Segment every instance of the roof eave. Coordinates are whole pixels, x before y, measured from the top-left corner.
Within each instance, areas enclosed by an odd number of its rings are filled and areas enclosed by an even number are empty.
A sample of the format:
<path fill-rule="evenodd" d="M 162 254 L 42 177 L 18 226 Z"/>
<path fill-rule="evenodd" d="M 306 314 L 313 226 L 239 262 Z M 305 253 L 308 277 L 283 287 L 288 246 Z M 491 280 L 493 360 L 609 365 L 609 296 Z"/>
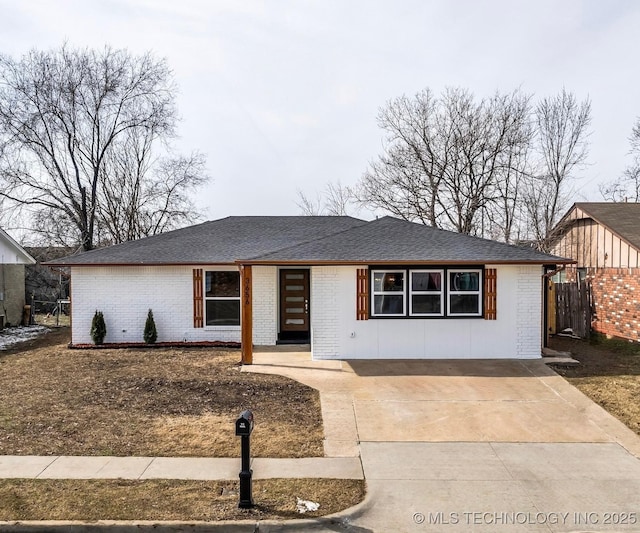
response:
<path fill-rule="evenodd" d="M 0 235 L 2 235 L 10 246 L 14 248 L 18 255 L 22 256 L 24 260 L 24 264 L 36 264 L 37 262 L 35 258 L 34 258 L 16 241 L 10 235 L 0 228 Z"/>
<path fill-rule="evenodd" d="M 630 242 L 627 238 L 623 236 L 616 230 L 589 211 L 588 206 L 589 202 L 575 202 L 572 206 L 558 222 L 552 230 L 551 235 L 552 240 L 554 243 L 561 239 L 564 234 L 559 233 L 565 225 L 572 226 L 579 220 L 583 220 L 583 218 L 577 218 L 567 221 L 567 219 L 574 210 L 579 209 L 583 211 L 591 219 L 605 228 L 629 246 L 639 252 L 640 252 L 640 247 Z M 588 208 L 584 208 L 586 204 Z"/>
<path fill-rule="evenodd" d="M 308 266 L 319 266 L 374 265 L 483 265 L 489 264 L 494 265 L 537 265 L 560 264 L 573 264 L 578 262 L 572 259 L 555 258 L 530 260 L 497 260 L 488 258 L 481 260 L 262 260 L 258 259 L 244 260 L 237 260 L 235 264 L 242 265 L 271 266 L 285 265 Z"/>
<path fill-rule="evenodd" d="M 264 260 L 252 259 L 246 260 L 242 259 L 231 262 L 204 262 L 200 261 L 186 262 L 138 262 L 134 263 L 126 262 L 92 263 L 70 263 L 53 261 L 42 264 L 51 267 L 137 267 L 188 266 L 209 266 L 213 265 L 228 266 L 249 265 L 272 266 L 285 265 L 308 266 L 313 265 L 318 266 L 375 265 L 481 265 L 489 264 L 512 265 L 572 264 L 578 261 L 570 259 L 552 258 L 545 260 L 499 260 L 487 258 L 482 260 Z"/>
<path fill-rule="evenodd" d="M 115 262 L 93 263 L 63 262 L 54 261 L 43 263 L 45 266 L 56 267 L 121 267 L 142 266 L 140 267 L 150 266 L 154 267 L 161 266 L 203 266 L 210 265 L 231 266 L 235 266 L 237 262 L 204 262 L 200 261 L 180 262 Z"/>
<path fill-rule="evenodd" d="M 627 245 L 639 252 L 640 252 L 640 248 L 635 244 L 631 243 L 627 238 L 621 235 L 618 231 L 614 229 L 609 225 L 603 222 L 602 220 L 595 216 L 587 210 L 582 207 L 580 207 L 585 213 L 589 214 L 589 217 L 599 224 L 608 230 L 614 235 L 618 237 L 621 241 L 625 242 Z"/>

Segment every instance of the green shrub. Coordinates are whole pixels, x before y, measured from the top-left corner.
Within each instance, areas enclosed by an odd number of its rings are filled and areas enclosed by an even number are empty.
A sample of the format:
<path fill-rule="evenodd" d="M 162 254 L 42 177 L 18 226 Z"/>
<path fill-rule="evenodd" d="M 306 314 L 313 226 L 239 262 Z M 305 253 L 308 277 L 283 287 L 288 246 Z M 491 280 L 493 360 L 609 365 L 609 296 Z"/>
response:
<path fill-rule="evenodd" d="M 144 342 L 148 344 L 152 344 L 156 342 L 157 338 L 157 331 L 154 319 L 152 310 L 149 309 L 147 317 L 145 324 L 143 336 Z"/>
<path fill-rule="evenodd" d="M 104 339 L 106 336 L 107 330 L 103 314 L 102 312 L 96 310 L 92 321 L 90 335 L 96 345 L 103 344 Z"/>

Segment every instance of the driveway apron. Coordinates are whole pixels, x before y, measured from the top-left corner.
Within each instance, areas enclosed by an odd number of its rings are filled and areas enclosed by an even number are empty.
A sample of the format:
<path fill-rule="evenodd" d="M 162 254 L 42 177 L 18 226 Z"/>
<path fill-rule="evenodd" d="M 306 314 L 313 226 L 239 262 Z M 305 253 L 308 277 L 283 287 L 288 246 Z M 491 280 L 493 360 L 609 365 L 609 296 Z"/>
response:
<path fill-rule="evenodd" d="M 325 428 L 325 455 L 330 456 L 361 456 L 368 492 L 367 500 L 358 512 L 344 519 L 345 530 L 387 532 L 456 531 L 640 531 L 640 438 L 538 360 L 408 361 L 309 361 L 309 353 L 257 353 L 250 371 L 286 375 L 320 390 Z"/>

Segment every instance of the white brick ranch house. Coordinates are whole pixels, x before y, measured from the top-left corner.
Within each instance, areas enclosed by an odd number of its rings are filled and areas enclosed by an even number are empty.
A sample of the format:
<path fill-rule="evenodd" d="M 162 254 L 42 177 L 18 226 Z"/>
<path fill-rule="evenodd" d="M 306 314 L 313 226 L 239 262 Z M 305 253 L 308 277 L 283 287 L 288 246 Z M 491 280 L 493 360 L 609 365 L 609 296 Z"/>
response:
<path fill-rule="evenodd" d="M 153 309 L 160 342 L 190 342 L 221 341 L 242 343 L 244 362 L 251 362 L 254 346 L 309 342 L 314 359 L 423 358 L 536 358 L 541 356 L 542 320 L 542 293 L 544 268 L 572 261 L 534 251 L 387 217 L 369 222 L 350 217 L 228 217 L 155 236 L 69 257 L 54 263 L 71 267 L 72 345 L 90 343 L 90 325 L 95 310 L 103 311 L 108 330 L 105 343 L 141 342 L 148 309 Z"/>

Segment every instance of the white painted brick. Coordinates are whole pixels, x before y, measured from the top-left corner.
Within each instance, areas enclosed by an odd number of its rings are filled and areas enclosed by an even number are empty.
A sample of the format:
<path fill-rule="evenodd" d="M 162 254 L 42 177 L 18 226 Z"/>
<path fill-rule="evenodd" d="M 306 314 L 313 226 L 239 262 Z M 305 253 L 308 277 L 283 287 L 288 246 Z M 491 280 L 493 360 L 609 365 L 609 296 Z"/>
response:
<path fill-rule="evenodd" d="M 158 341 L 215 341 L 240 342 L 240 327 L 193 328 L 193 268 L 202 268 L 206 270 L 232 270 L 236 267 L 223 266 L 199 267 L 185 266 L 128 266 L 124 267 L 72 267 L 71 297 L 72 301 L 72 340 L 74 344 L 91 343 L 90 332 L 91 323 L 95 310 L 103 311 L 107 328 L 106 342 L 141 342 L 148 309 L 152 308 L 158 333 Z"/>
<path fill-rule="evenodd" d="M 517 338 L 516 345 L 517 351 L 516 356 L 523 358 L 541 357 L 541 324 L 542 302 L 541 290 L 542 270 L 540 266 L 518 266 L 516 318 Z"/>
<path fill-rule="evenodd" d="M 338 337 L 338 321 L 337 317 L 339 313 L 337 289 L 340 284 L 337 267 L 325 266 L 312 267 L 311 274 L 311 294 L 312 310 L 311 314 L 312 346 L 313 357 L 322 358 L 339 357 Z"/>
<path fill-rule="evenodd" d="M 274 266 L 252 266 L 253 288 L 253 343 L 257 345 L 275 345 L 277 336 L 277 320 L 278 306 L 277 297 L 278 293 L 277 280 L 277 268 Z"/>

